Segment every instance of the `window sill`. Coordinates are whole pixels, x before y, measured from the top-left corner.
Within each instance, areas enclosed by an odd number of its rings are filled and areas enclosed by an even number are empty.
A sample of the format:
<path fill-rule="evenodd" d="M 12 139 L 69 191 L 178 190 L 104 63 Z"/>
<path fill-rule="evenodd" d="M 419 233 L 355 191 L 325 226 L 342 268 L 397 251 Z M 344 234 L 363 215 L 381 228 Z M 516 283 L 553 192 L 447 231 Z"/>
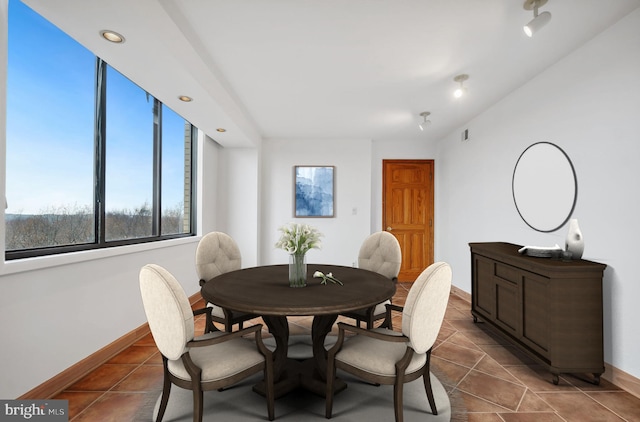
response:
<path fill-rule="evenodd" d="M 54 267 L 58 266 L 84 262 L 128 254 L 159 249 L 168 248 L 186 244 L 196 243 L 200 240 L 201 236 L 191 236 L 188 237 L 152 242 L 116 247 L 82 251 L 38 257 L 12 260 L 4 262 L 0 275 L 5 275 Z"/>

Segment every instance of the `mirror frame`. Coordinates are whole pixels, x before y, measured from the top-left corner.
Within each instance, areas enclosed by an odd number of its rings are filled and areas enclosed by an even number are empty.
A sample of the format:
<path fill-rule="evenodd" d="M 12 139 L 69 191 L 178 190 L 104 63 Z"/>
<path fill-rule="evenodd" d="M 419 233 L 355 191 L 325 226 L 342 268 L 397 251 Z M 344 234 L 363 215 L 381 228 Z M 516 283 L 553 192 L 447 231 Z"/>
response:
<path fill-rule="evenodd" d="M 554 143 L 546 141 L 541 141 L 532 144 L 525 149 L 520 155 L 514 167 L 512 178 L 512 193 L 514 204 L 519 215 L 524 222 L 531 228 L 539 232 L 548 233 L 556 231 L 565 225 L 572 215 L 575 209 L 578 195 L 578 189 L 577 176 L 572 161 L 564 150 Z M 574 188 L 574 195 L 572 204 L 567 216 L 558 226 L 548 230 L 546 230 L 534 227 L 523 215 L 516 201 L 515 182 L 516 172 L 519 164 L 522 158 L 531 148 L 541 144 L 546 144 L 556 148 L 563 154 L 569 164 L 573 176 Z"/>

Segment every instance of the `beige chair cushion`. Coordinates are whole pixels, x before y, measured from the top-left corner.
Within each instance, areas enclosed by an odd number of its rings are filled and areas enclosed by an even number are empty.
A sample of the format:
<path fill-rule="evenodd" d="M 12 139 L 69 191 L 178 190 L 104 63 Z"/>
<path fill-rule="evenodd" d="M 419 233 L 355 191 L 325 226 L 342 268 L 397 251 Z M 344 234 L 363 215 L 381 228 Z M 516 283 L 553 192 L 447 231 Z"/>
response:
<path fill-rule="evenodd" d="M 227 234 L 220 232 L 212 232 L 205 235 L 198 244 L 196 251 L 196 270 L 200 279 L 205 280 L 209 280 L 221 274 L 232 271 L 237 270 L 241 268 L 241 253 L 235 241 Z"/>
<path fill-rule="evenodd" d="M 379 304 L 375 306 L 373 314 L 374 315 L 386 314 L 386 304 L 390 304 L 391 302 L 390 300 L 386 300 L 386 301 Z M 352 312 L 353 314 L 357 314 L 363 317 L 363 318 L 366 316 L 368 307 L 364 309 L 357 310 Z"/>
<path fill-rule="evenodd" d="M 189 349 L 190 355 L 195 364 L 202 369 L 201 378 L 203 382 L 214 381 L 224 379 L 240 373 L 250 367 L 264 362 L 264 356 L 260 354 L 254 341 L 252 341 L 242 338 L 238 338 L 214 345 L 202 347 L 193 347 Z M 182 379 L 190 381 L 191 378 L 184 366 L 182 359 L 168 361 L 168 369 L 175 376 Z M 204 339 L 227 334 L 219 331 L 206 334 L 196 339 Z"/>
<path fill-rule="evenodd" d="M 186 351 L 185 344 L 194 338 L 194 320 L 193 313 L 187 297 L 182 287 L 174 277 L 166 269 L 154 264 L 149 264 L 142 268 L 139 275 L 140 288 L 145 312 L 155 343 L 162 354 L 169 359 L 178 359 Z"/>
<path fill-rule="evenodd" d="M 436 339 L 442 323 L 446 309 L 450 292 L 452 274 L 451 267 L 446 262 L 436 262 L 425 269 L 411 287 L 405 302 L 402 319 L 402 333 L 409 338 L 412 348 L 418 353 L 424 353 L 431 348 Z"/>
<path fill-rule="evenodd" d="M 395 236 L 385 231 L 381 231 L 372 234 L 364 240 L 361 246 L 358 257 L 358 266 L 360 268 L 376 272 L 385 276 L 391 279 L 397 277 L 401 267 L 402 255 L 400 246 Z"/>
<path fill-rule="evenodd" d="M 396 376 L 396 371 L 395 363 L 401 359 L 406 352 L 408 343 L 395 343 L 378 340 L 362 335 L 358 335 L 345 340 L 342 348 L 336 355 L 336 360 L 341 361 L 364 371 L 378 375 L 387 376 Z M 416 371 L 423 367 L 426 361 L 426 353 L 414 353 L 411 361 L 405 372 L 408 374 Z M 392 336 L 400 336 L 401 334 L 397 332 L 385 329 L 378 329 L 371 330 L 379 332 Z"/>

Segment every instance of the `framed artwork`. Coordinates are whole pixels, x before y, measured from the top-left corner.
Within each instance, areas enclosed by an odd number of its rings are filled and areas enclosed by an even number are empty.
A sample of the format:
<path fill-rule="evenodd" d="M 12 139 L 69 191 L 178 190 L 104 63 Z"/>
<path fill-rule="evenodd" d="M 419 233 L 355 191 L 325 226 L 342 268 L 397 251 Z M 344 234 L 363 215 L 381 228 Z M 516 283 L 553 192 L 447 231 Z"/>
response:
<path fill-rule="evenodd" d="M 335 166 L 294 166 L 294 217 L 334 217 Z"/>

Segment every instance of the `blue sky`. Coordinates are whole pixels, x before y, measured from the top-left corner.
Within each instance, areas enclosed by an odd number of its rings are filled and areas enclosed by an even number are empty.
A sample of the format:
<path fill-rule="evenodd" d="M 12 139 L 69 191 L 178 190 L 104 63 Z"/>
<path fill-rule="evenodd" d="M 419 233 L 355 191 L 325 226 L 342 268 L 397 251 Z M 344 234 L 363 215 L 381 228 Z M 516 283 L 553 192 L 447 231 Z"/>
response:
<path fill-rule="evenodd" d="M 9 1 L 9 32 L 7 107 L 7 213 L 38 213 L 52 207 L 92 206 L 94 175 L 94 102 L 95 56 L 19 1 Z M 108 85 L 109 97 L 107 132 L 107 209 L 132 209 L 151 202 L 152 100 L 148 100 L 144 91 L 110 68 Z M 175 183 L 163 185 L 165 196 L 173 199 L 162 205 L 173 206 L 182 200 L 183 128 L 184 120 L 165 108 L 164 113 L 164 135 L 170 134 L 177 137 L 175 142 L 164 142 L 164 167 L 167 174 L 171 170 L 181 173 L 169 179 Z"/>

